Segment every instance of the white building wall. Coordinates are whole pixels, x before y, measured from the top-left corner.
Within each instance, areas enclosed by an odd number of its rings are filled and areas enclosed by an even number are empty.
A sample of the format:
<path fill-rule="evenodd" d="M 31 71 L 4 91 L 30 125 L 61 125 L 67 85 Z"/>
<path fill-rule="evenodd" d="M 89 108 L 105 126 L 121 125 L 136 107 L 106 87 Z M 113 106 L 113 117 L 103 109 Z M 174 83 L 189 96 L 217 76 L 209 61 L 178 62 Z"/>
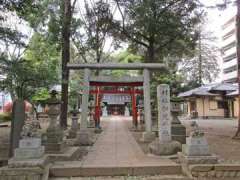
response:
<path fill-rule="evenodd" d="M 222 49 L 222 67 L 223 75 L 222 77 L 224 82 L 235 82 L 235 81 L 237 77 L 237 68 L 234 68 L 233 72 L 228 70 L 232 68 L 230 67 L 233 67 L 237 65 L 237 58 L 234 58 L 229 61 L 225 62 L 224 63 L 224 58 L 225 58 L 236 53 L 236 34 L 235 32 L 230 36 L 225 39 L 223 37 L 228 33 L 234 29 L 235 29 L 236 23 L 235 19 L 227 25 L 226 24 L 232 17 L 225 21 L 222 27 L 222 34 L 221 32 L 222 37 L 222 41 L 221 45 Z M 225 47 L 231 43 L 232 43 L 235 42 L 234 46 L 226 50 L 226 49 L 223 48 Z M 230 72 L 225 72 L 228 71 Z"/>

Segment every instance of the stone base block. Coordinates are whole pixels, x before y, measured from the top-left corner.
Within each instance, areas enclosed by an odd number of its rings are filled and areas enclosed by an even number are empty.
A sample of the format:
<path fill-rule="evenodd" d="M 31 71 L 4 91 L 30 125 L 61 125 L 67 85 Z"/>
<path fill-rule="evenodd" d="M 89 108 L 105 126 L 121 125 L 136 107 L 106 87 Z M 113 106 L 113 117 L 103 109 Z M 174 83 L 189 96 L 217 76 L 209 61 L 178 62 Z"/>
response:
<path fill-rule="evenodd" d="M 64 152 L 60 154 L 56 154 L 50 153 L 52 154 L 47 154 L 49 162 L 53 163 L 57 161 L 59 162 L 60 161 L 64 162 L 67 161 L 76 161 L 80 159 L 82 156 L 87 154 L 87 152 L 88 148 L 86 147 L 67 147 L 64 151 Z"/>
<path fill-rule="evenodd" d="M 180 142 L 181 144 L 185 144 L 186 142 L 186 135 L 172 135 L 171 138 L 172 136 L 172 140 Z"/>
<path fill-rule="evenodd" d="M 182 152 L 187 155 L 190 156 L 208 156 L 210 155 L 209 148 L 207 144 L 205 145 L 202 144 L 198 145 L 190 145 L 186 144 L 188 145 L 182 145 Z"/>
<path fill-rule="evenodd" d="M 15 159 L 35 159 L 40 158 L 44 155 L 45 147 L 43 146 L 41 146 L 37 148 L 19 148 L 15 149 L 14 156 Z"/>
<path fill-rule="evenodd" d="M 186 130 L 185 126 L 184 126 L 181 124 L 173 124 L 171 128 L 172 136 L 172 140 L 174 140 L 180 142 L 182 144 L 186 144 Z"/>
<path fill-rule="evenodd" d="M 91 128 L 95 128 L 95 121 L 94 120 L 90 120 L 88 123 L 88 127 Z"/>
<path fill-rule="evenodd" d="M 47 170 L 42 168 L 37 167 L 27 168 L 10 168 L 7 167 L 0 169 L 0 180 L 40 180 L 47 179 Z"/>
<path fill-rule="evenodd" d="M 99 134 L 104 130 L 97 128 L 95 128 L 94 133 Z"/>
<path fill-rule="evenodd" d="M 66 145 L 65 144 L 64 142 L 56 143 L 48 143 L 48 142 L 44 144 L 45 148 L 45 152 L 51 154 L 51 153 L 55 154 L 59 153 L 63 153 Z"/>
<path fill-rule="evenodd" d="M 156 139 L 156 140 L 152 142 L 149 146 L 150 153 L 157 155 L 161 155 L 165 156 L 177 154 L 177 152 L 181 151 L 181 144 L 177 141 L 164 142 L 164 143 L 159 141 L 159 139 Z"/>
<path fill-rule="evenodd" d="M 23 159 L 19 160 L 21 159 L 11 158 L 8 162 L 8 167 L 12 168 L 16 168 L 31 167 L 38 167 L 43 168 L 48 164 L 48 160 L 47 156 L 43 156 L 42 158 L 30 159 Z"/>
<path fill-rule="evenodd" d="M 69 134 L 67 138 L 72 139 L 76 138 L 77 132 L 77 130 L 71 129 L 69 130 Z"/>
<path fill-rule="evenodd" d="M 152 142 L 156 137 L 155 133 L 153 132 L 143 132 L 142 134 L 142 138 L 140 140 L 143 142 Z"/>
<path fill-rule="evenodd" d="M 80 129 L 77 134 L 77 139 L 76 137 L 75 145 L 86 146 L 92 145 L 93 143 L 93 134 L 87 129 Z"/>
<path fill-rule="evenodd" d="M 188 156 L 181 152 L 178 152 L 178 157 L 181 163 L 189 165 L 187 164 L 214 164 L 218 163 L 218 159 L 217 156 L 213 155 L 203 156 Z"/>

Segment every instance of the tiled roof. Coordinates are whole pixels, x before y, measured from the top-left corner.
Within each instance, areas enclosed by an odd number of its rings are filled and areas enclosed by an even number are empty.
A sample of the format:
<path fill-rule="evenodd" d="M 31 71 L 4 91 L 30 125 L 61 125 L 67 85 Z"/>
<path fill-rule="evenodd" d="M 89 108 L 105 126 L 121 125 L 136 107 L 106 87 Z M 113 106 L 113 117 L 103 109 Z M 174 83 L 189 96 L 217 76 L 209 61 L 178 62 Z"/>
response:
<path fill-rule="evenodd" d="M 185 92 L 179 94 L 178 96 L 181 97 L 188 97 L 196 95 L 209 96 L 214 96 L 218 94 L 211 92 L 212 91 L 221 91 L 232 92 L 236 90 L 237 88 L 237 86 L 232 84 L 226 83 L 213 83 L 215 84 L 210 84 L 199 87 Z"/>

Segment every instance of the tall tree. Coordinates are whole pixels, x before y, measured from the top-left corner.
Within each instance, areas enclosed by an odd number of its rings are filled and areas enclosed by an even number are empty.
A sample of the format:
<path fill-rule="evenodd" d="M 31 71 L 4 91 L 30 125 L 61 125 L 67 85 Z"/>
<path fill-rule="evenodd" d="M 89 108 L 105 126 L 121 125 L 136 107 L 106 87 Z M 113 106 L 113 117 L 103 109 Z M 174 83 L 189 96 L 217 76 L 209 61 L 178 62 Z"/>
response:
<path fill-rule="evenodd" d="M 106 51 L 106 46 L 110 41 L 110 33 L 112 17 L 112 13 L 110 9 L 110 4 L 103 0 L 91 1 L 84 0 L 84 5 L 78 9 L 76 16 L 73 19 L 73 27 L 72 40 L 73 44 L 77 51 L 75 59 L 77 58 L 86 63 L 93 62 L 99 63 L 107 59 L 109 52 L 103 52 Z"/>
<path fill-rule="evenodd" d="M 67 68 L 67 64 L 70 60 L 70 41 L 71 29 L 72 11 L 71 0 L 64 0 L 62 8 L 63 6 L 62 33 L 62 89 L 61 98 L 62 102 L 61 109 L 61 118 L 60 116 L 61 121 L 60 122 L 62 127 L 66 128 L 67 126 L 67 122 L 68 102 L 68 90 L 69 86 L 68 82 L 69 78 L 69 72 Z"/>
<path fill-rule="evenodd" d="M 161 59 L 169 54 L 174 55 L 182 55 L 186 48 L 194 48 L 196 38 L 195 33 L 195 26 L 198 21 L 197 1 L 187 0 L 150 0 L 146 1 L 136 0 L 115 0 L 117 6 L 122 18 L 121 21 L 115 21 L 115 28 L 120 34 L 122 38 L 126 39 L 130 42 L 132 47 L 138 51 L 143 51 L 145 56 L 145 62 L 156 62 L 161 60 Z"/>
<path fill-rule="evenodd" d="M 205 28 L 203 24 L 199 26 L 199 27 L 198 33 L 199 35 L 196 48 L 188 53 L 190 56 L 183 58 L 180 71 L 184 74 L 185 78 L 188 82 L 195 81 L 200 85 L 201 85 L 205 82 L 211 82 L 216 79 L 220 71 L 218 63 L 220 55 L 220 50 L 217 46 L 216 37 L 214 37 L 212 33 L 206 30 L 206 26 Z"/>

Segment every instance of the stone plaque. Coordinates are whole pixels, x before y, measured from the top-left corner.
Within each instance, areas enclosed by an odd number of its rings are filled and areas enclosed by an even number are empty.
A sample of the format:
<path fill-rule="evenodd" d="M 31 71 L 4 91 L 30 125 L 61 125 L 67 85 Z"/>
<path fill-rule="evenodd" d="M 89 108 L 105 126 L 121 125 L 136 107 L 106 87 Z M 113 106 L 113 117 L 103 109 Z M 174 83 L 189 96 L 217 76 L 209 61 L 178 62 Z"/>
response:
<path fill-rule="evenodd" d="M 158 120 L 159 138 L 160 142 L 167 142 L 171 141 L 171 124 L 170 105 L 170 93 L 169 86 L 166 84 L 162 84 L 157 87 L 158 111 Z"/>

